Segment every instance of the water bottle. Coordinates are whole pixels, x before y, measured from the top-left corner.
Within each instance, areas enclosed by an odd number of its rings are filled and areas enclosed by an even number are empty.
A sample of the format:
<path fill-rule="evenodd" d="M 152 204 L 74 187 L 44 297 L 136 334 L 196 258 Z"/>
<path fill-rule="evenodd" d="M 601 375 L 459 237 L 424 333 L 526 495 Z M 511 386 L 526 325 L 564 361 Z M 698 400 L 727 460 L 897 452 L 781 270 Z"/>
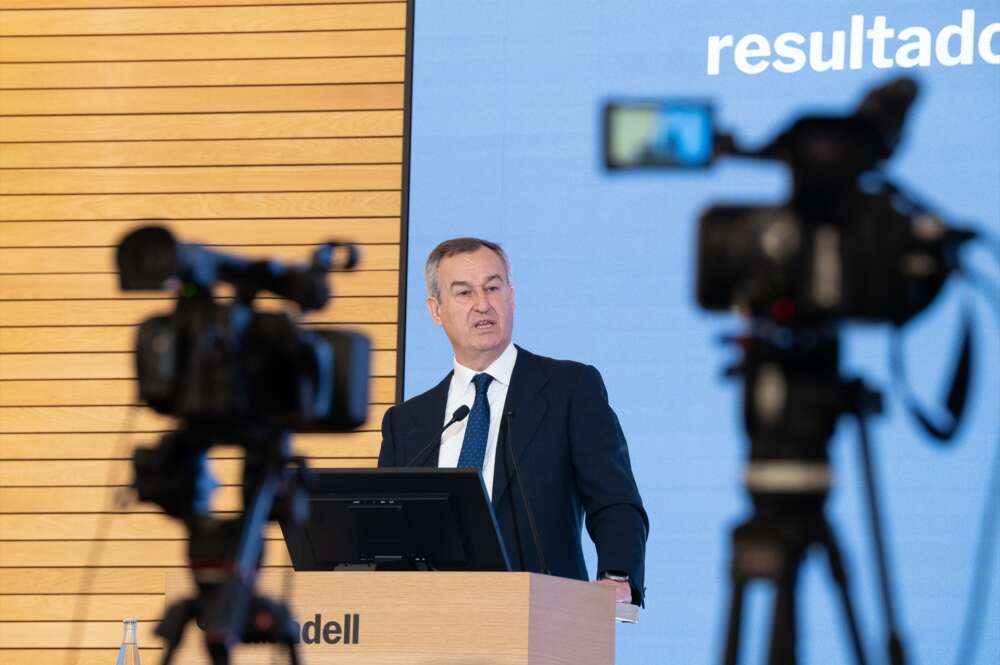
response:
<path fill-rule="evenodd" d="M 140 656 L 137 641 L 137 633 L 138 619 L 123 619 L 123 627 L 124 631 L 116 665 L 140 665 Z"/>

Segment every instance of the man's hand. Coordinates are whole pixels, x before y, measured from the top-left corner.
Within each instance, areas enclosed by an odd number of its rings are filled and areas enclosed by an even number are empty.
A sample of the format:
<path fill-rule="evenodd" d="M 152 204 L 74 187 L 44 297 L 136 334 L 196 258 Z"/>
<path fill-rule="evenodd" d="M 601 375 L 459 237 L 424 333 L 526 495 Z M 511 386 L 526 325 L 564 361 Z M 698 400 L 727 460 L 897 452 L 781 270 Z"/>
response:
<path fill-rule="evenodd" d="M 632 592 L 630 584 L 628 582 L 618 581 L 607 579 L 600 579 L 594 583 L 615 587 L 616 602 L 621 603 L 632 603 Z"/>

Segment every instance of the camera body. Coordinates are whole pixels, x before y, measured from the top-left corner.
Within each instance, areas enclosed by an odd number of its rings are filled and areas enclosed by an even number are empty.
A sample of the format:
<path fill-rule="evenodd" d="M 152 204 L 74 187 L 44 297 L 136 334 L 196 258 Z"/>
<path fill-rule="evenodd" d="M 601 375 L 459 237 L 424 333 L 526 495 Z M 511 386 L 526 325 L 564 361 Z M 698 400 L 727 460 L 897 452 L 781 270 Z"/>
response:
<path fill-rule="evenodd" d="M 844 319 L 903 324 L 924 309 L 937 295 L 955 264 L 946 244 L 947 228 L 930 214 L 910 214 L 895 208 L 889 192 L 846 194 L 820 211 L 809 214 L 793 203 L 779 206 L 717 205 L 706 209 L 699 219 L 696 292 L 699 305 L 710 312 L 737 309 L 753 318 L 808 325 Z"/>
<path fill-rule="evenodd" d="M 270 261 L 252 262 L 176 242 L 166 229 L 147 226 L 128 235 L 118 249 L 122 286 L 125 290 L 163 288 L 179 284 L 177 304 L 173 313 L 151 317 L 139 326 L 136 342 L 136 365 L 140 399 L 158 412 L 217 429 L 229 426 L 328 432 L 350 431 L 367 421 L 370 342 L 366 336 L 350 331 L 299 327 L 287 313 L 255 310 L 252 299 L 263 289 L 285 296 L 305 311 L 322 307 L 329 297 L 326 281 L 336 243 L 323 245 L 308 266 L 286 266 Z M 218 302 L 211 291 L 218 281 L 232 282 L 236 293 L 230 302 Z M 357 259 L 351 247 L 349 261 Z"/>
<path fill-rule="evenodd" d="M 699 306 L 710 311 L 738 310 L 752 318 L 794 327 L 824 325 L 848 319 L 902 325 L 930 304 L 956 266 L 957 243 L 970 237 L 945 225 L 940 219 L 888 182 L 878 168 L 891 157 L 900 139 L 907 112 L 917 94 L 916 82 L 902 77 L 869 92 L 852 114 L 841 116 L 808 115 L 797 119 L 759 150 L 740 148 L 732 136 L 716 132 L 711 104 L 687 100 L 609 102 L 604 109 L 605 166 L 609 169 L 706 169 L 721 155 L 783 163 L 790 171 L 793 191 L 788 201 L 775 205 L 740 203 L 710 206 L 699 219 L 696 295 Z"/>
<path fill-rule="evenodd" d="M 191 317 L 180 306 L 174 314 L 151 317 L 140 325 L 136 343 L 136 364 L 140 399 L 158 412 L 192 421 L 259 421 L 300 431 L 350 431 L 367 419 L 367 372 L 370 343 L 367 337 L 350 331 L 299 328 L 284 312 L 244 312 L 232 305 L 210 304 Z"/>

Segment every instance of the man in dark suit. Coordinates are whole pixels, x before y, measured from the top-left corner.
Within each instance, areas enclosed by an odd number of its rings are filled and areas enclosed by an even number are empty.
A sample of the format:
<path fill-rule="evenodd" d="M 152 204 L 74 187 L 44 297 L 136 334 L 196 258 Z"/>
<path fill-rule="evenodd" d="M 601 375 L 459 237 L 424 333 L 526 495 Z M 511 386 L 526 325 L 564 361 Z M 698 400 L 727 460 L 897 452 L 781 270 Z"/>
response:
<path fill-rule="evenodd" d="M 598 370 L 588 365 L 538 356 L 512 344 L 514 297 L 508 258 L 499 245 L 475 238 L 459 238 L 441 243 L 428 257 L 426 272 L 429 314 L 446 332 L 455 353 L 454 370 L 432 389 L 388 410 L 383 421 L 379 466 L 407 466 L 478 467 L 488 488 L 513 569 L 546 572 L 535 548 L 525 502 L 512 478 L 514 458 L 536 523 L 542 560 L 551 574 L 584 580 L 588 579 L 581 546 L 581 529 L 584 523 L 598 551 L 598 581 L 616 586 L 617 600 L 642 603 L 644 595 L 644 559 L 648 522 L 632 473 L 626 443 Z M 440 446 L 415 459 L 462 404 L 470 408 L 469 417 L 444 431 Z"/>

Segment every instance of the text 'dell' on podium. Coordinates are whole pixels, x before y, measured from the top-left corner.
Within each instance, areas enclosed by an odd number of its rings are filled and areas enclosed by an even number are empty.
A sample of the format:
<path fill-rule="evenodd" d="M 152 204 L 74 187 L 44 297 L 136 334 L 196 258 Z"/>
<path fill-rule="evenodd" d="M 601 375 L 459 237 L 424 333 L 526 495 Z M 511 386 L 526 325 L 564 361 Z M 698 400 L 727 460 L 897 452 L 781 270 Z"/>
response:
<path fill-rule="evenodd" d="M 281 596 L 290 575 L 288 600 L 299 624 L 299 649 L 305 665 L 610 665 L 614 664 L 615 615 L 614 588 L 607 586 L 529 573 L 451 572 L 290 572 L 273 570 L 260 573 L 257 589 L 271 597 Z M 173 662 L 183 665 L 208 663 L 201 633 L 191 624 Z M 276 646 L 242 645 L 233 651 L 233 665 L 272 665 Z M 166 605 L 191 593 L 192 587 L 188 573 L 179 571 L 166 574 Z"/>

